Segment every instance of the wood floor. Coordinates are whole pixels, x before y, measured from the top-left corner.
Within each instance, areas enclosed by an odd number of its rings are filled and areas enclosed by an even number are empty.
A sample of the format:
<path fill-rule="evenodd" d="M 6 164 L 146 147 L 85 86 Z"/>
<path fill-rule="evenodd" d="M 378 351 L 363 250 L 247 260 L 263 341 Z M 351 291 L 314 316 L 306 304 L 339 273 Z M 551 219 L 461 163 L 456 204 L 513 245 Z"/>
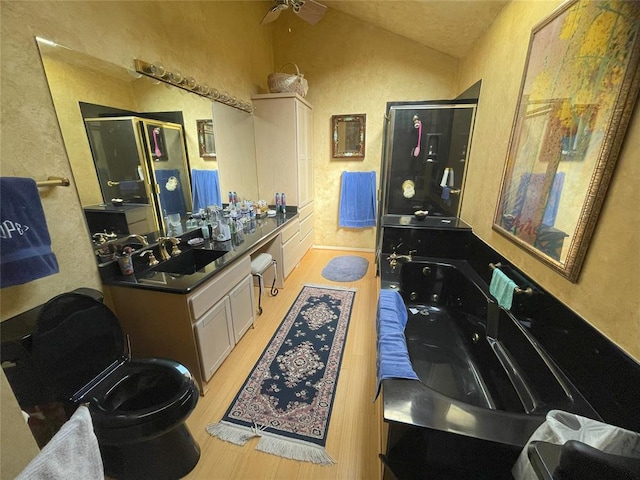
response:
<path fill-rule="evenodd" d="M 379 461 L 381 429 L 380 399 L 374 405 L 376 348 L 375 319 L 379 285 L 379 280 L 375 275 L 374 255 L 370 253 L 311 249 L 287 279 L 284 287 L 275 298 L 263 292 L 262 305 L 265 312 L 256 319 L 255 328 L 248 331 L 209 382 L 207 395 L 201 397 L 187 424 L 201 448 L 201 458 L 197 466 L 186 478 L 191 479 L 296 479 L 300 480 L 331 479 L 357 479 L 378 480 L 382 475 Z M 210 436 L 205 430 L 206 425 L 220 420 L 304 284 L 338 285 L 357 288 L 327 439 L 326 451 L 337 461 L 333 466 L 322 466 L 282 458 L 255 450 L 258 439 L 252 439 L 244 446 L 237 446 Z M 369 260 L 369 268 L 365 277 L 355 282 L 338 283 L 324 279 L 321 275 L 322 268 L 336 255 L 359 255 Z"/>

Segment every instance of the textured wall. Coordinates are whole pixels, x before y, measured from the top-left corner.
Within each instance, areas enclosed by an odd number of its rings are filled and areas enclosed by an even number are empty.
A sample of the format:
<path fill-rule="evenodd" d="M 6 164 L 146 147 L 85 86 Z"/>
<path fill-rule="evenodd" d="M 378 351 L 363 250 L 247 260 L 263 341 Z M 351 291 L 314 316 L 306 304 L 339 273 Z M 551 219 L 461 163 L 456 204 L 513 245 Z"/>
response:
<path fill-rule="evenodd" d="M 636 267 L 640 264 L 640 218 L 637 207 L 640 203 L 640 163 L 637 156 L 640 151 L 640 111 L 636 107 L 617 165 L 578 283 L 572 284 L 511 242 L 491 229 L 518 95 L 532 27 L 551 13 L 560 2 L 519 1 L 511 3 L 504 9 L 491 29 L 475 46 L 461 64 L 459 86 L 461 90 L 482 79 L 482 89 L 475 129 L 461 218 L 473 226 L 475 233 L 533 278 L 537 282 L 637 359 L 640 360 L 640 286 Z"/>
<path fill-rule="evenodd" d="M 40 36 L 122 66 L 132 67 L 134 57 L 161 62 L 211 85 L 244 99 L 266 87 L 266 77 L 272 69 L 271 31 L 258 25 L 264 13 L 264 5 L 259 2 L 43 2 L 3 1 L 0 6 L 1 50 L 1 82 L 2 98 L 0 114 L 2 159 L 0 173 L 5 176 L 28 176 L 39 180 L 51 175 L 72 176 L 34 36 Z M 58 188 L 40 192 L 52 239 L 53 248 L 60 264 L 60 273 L 19 286 L 0 290 L 1 319 L 6 319 L 41 303 L 56 294 L 82 286 L 100 288 L 96 265 L 88 241 L 88 233 L 81 210 L 76 189 L 74 185 L 69 188 Z"/>
<path fill-rule="evenodd" d="M 307 98 L 314 107 L 314 244 L 319 245 L 374 249 L 375 228 L 360 229 L 338 228 L 338 215 L 341 171 L 376 171 L 379 187 L 383 127 L 386 102 L 391 101 L 438 99 L 455 97 L 455 84 L 458 62 L 453 58 L 357 20 L 339 12 L 329 10 L 321 22 L 311 27 L 293 15 L 282 15 L 274 25 L 274 55 L 276 69 L 288 62 L 296 62 L 310 84 Z M 363 114 L 367 114 L 366 139 L 366 155 L 364 160 L 331 159 L 331 116 L 341 114 Z"/>

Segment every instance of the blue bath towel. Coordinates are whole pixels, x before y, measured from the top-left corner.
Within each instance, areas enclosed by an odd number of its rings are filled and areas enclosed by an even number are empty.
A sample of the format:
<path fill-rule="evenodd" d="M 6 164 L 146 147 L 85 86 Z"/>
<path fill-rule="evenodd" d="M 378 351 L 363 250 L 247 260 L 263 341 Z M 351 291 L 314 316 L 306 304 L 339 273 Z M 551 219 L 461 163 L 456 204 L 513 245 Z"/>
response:
<path fill-rule="evenodd" d="M 514 291 L 516 287 L 516 283 L 512 280 L 498 268 L 493 269 L 492 278 L 490 284 L 490 293 L 496 298 L 498 305 L 508 310 L 511 309 Z"/>
<path fill-rule="evenodd" d="M 193 211 L 196 212 L 211 205 L 215 205 L 222 206 L 222 202 L 220 190 L 218 170 L 200 170 L 192 169 L 192 191 Z"/>
<path fill-rule="evenodd" d="M 339 227 L 362 228 L 370 227 L 376 225 L 376 175 L 374 171 L 368 172 L 349 172 L 343 171 L 342 176 L 341 191 L 339 211 Z"/>
<path fill-rule="evenodd" d="M 180 171 L 176 169 L 156 169 L 154 173 L 159 187 L 160 195 L 159 193 L 161 207 L 163 216 L 178 213 L 185 214 L 187 210 L 184 198 L 182 181 L 180 177 Z"/>
<path fill-rule="evenodd" d="M 377 320 L 377 385 L 375 399 L 379 394 L 382 380 L 389 378 L 398 378 L 418 380 L 419 379 L 412 367 L 408 353 L 404 331 L 408 318 L 408 314 L 401 295 L 395 290 L 382 289 L 379 296 Z"/>
<path fill-rule="evenodd" d="M 0 288 L 23 284 L 39 278 L 58 273 L 59 269 L 56 257 L 51 248 L 51 241 L 36 182 L 31 178 L 3 177 L 0 180 Z"/>

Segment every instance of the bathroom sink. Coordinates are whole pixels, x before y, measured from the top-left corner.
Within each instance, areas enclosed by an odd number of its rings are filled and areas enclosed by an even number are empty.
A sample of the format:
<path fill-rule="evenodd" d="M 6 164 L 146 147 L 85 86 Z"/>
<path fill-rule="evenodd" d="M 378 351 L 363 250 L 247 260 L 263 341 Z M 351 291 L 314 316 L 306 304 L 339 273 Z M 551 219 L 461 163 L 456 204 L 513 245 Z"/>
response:
<path fill-rule="evenodd" d="M 208 265 L 228 252 L 223 250 L 194 249 L 190 249 L 174 257 L 159 264 L 151 269 L 154 271 L 178 274 L 191 274 L 206 267 Z"/>

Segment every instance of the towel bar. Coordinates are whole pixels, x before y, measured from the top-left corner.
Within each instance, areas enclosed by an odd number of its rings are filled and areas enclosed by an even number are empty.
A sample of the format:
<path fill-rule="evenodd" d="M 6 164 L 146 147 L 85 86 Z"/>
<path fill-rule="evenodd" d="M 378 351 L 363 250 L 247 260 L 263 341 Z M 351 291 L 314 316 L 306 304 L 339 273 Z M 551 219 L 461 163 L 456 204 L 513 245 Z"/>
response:
<path fill-rule="evenodd" d="M 46 181 L 36 181 L 37 187 L 47 187 L 64 186 L 66 187 L 70 185 L 70 182 L 69 178 L 63 177 L 53 176 L 49 176 Z"/>
<path fill-rule="evenodd" d="M 534 292 L 532 288 L 530 287 L 524 288 L 516 287 L 514 290 L 516 294 L 524 294 L 528 296 L 532 296 Z M 497 263 L 489 263 L 489 266 L 492 270 L 497 268 L 501 268 L 503 265 L 499 262 Z"/>

